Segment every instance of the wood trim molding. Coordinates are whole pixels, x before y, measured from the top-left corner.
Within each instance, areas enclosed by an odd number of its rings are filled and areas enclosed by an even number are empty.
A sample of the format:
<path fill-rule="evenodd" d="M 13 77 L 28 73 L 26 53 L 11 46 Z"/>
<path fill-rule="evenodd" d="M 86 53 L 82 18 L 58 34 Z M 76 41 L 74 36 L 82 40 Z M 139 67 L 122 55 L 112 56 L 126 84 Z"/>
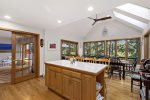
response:
<path fill-rule="evenodd" d="M 77 45 L 76 49 L 76 53 L 78 57 L 78 53 L 79 47 L 78 42 L 67 40 L 61 39 L 60 43 L 61 41 L 60 46 L 60 57 L 62 60 L 62 44 L 63 42 L 76 44 Z"/>
<path fill-rule="evenodd" d="M 18 80 L 16 80 L 16 72 L 15 74 L 16 70 L 15 67 L 12 67 L 11 70 L 11 83 L 13 84 L 17 82 L 23 81 L 24 80 L 33 78 L 38 77 L 39 77 L 39 73 L 40 61 L 40 49 L 39 42 L 40 34 L 36 33 L 21 31 L 22 30 L 17 30 L 5 28 L 0 27 L 0 30 L 8 31 L 12 32 L 12 44 L 15 44 L 15 34 L 26 35 L 31 35 L 35 36 L 37 40 L 36 41 L 35 46 L 36 44 L 36 58 L 35 62 L 36 60 L 35 65 L 36 63 L 35 68 L 36 72 L 35 75 L 29 76 L 30 77 L 27 76 L 26 78 L 22 78 L 21 80 L 21 78 Z M 15 58 L 16 54 L 15 56 L 15 47 L 16 49 L 15 45 L 12 45 L 12 52 L 11 50 L 12 54 L 12 58 Z M 15 66 L 15 62 L 14 64 L 12 60 L 12 66 Z"/>

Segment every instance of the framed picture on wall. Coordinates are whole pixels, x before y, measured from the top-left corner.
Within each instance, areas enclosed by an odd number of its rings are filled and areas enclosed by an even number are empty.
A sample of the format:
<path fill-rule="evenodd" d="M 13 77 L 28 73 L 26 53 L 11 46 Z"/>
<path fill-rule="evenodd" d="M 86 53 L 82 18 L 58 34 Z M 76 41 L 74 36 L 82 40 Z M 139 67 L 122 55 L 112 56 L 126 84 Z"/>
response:
<path fill-rule="evenodd" d="M 48 50 L 56 50 L 56 43 L 50 42 L 48 42 Z"/>

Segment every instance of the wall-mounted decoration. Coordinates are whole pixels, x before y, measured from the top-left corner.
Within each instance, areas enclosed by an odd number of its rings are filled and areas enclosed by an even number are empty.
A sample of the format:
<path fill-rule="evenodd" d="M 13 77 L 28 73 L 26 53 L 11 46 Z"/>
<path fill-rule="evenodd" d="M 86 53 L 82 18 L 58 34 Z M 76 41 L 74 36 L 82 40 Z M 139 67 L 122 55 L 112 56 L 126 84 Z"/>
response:
<path fill-rule="evenodd" d="M 56 43 L 48 42 L 48 50 L 56 50 Z"/>
<path fill-rule="evenodd" d="M 42 39 L 40 39 L 40 46 L 43 47 L 44 45 L 44 40 Z"/>

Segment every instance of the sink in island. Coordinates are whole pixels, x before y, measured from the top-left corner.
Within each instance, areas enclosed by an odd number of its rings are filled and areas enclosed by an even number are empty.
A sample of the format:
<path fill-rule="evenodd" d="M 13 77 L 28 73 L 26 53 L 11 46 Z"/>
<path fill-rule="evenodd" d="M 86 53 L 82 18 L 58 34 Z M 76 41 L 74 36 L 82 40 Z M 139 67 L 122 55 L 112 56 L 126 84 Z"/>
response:
<path fill-rule="evenodd" d="M 105 83 L 104 76 L 107 65 L 91 63 L 81 62 L 76 62 L 73 64 L 69 63 L 71 62 L 67 60 L 57 60 L 59 61 L 55 61 L 45 62 L 45 82 L 46 86 L 53 91 L 63 97 L 70 100 L 96 100 L 96 84 L 97 82 L 101 84 L 102 87 L 100 91 L 99 92 L 104 98 L 104 100 L 106 100 L 105 85 L 106 85 Z"/>

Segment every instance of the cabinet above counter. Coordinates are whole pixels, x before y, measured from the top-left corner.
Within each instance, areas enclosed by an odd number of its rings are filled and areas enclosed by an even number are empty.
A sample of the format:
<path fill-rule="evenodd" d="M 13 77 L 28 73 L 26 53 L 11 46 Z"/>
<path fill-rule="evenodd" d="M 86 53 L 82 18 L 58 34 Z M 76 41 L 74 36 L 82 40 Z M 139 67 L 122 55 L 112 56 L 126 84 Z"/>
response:
<path fill-rule="evenodd" d="M 58 67 L 68 69 L 79 72 L 86 73 L 93 75 L 97 75 L 102 72 L 102 71 L 106 69 L 107 65 L 101 64 L 89 63 L 83 62 L 79 62 L 77 61 L 73 64 L 71 64 L 71 62 L 67 60 L 59 60 L 57 61 L 53 61 L 45 62 L 45 64 L 52 65 L 54 65 Z"/>

